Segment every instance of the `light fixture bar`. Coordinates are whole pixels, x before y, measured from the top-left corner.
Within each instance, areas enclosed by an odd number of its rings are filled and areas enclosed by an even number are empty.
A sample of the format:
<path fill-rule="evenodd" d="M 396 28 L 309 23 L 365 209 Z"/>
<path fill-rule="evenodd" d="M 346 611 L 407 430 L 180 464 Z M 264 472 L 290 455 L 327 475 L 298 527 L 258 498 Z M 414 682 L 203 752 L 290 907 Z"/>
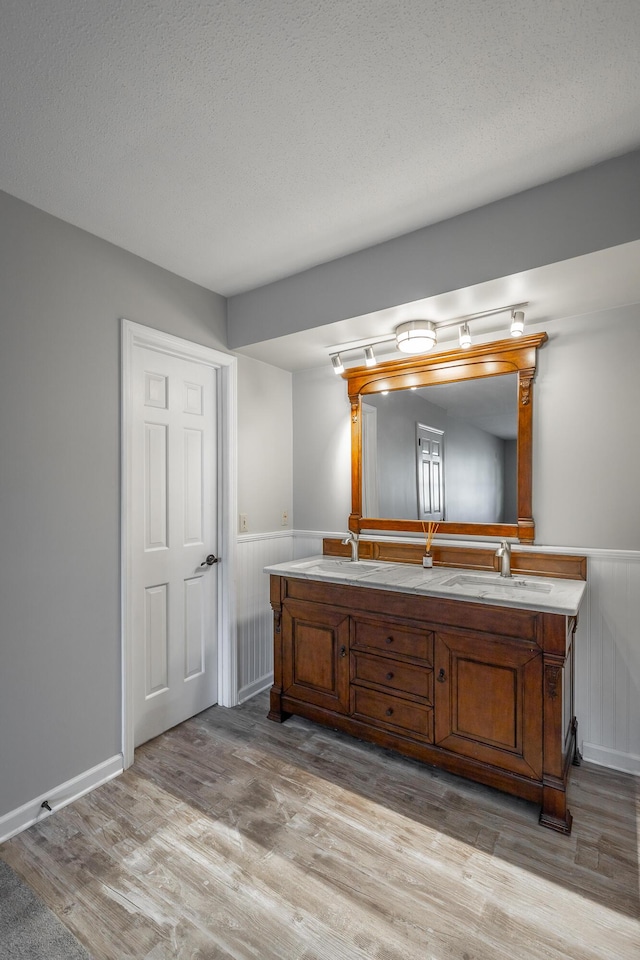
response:
<path fill-rule="evenodd" d="M 439 321 L 433 321 L 437 330 L 450 328 L 468 322 L 512 312 L 527 307 L 530 303 L 526 301 L 511 304 L 485 311 L 459 316 L 449 320 Z M 395 342 L 395 333 L 376 336 L 331 345 L 326 348 L 329 354 L 341 353 L 341 354 L 363 350 L 369 345 L 373 347 L 386 343 L 391 344 Z"/>
<path fill-rule="evenodd" d="M 450 320 L 435 323 L 438 329 L 446 329 L 460 324 L 491 317 L 505 313 L 509 313 L 513 314 L 513 312 L 529 305 L 529 301 L 525 302 L 510 304 L 502 307 L 467 315 L 460 316 Z"/>
<path fill-rule="evenodd" d="M 407 353 L 423 353 L 433 348 L 437 341 L 438 331 L 457 326 L 460 347 L 465 349 L 471 346 L 470 322 L 492 317 L 507 313 L 511 314 L 510 334 L 515 337 L 522 336 L 524 331 L 524 313 L 522 308 L 529 306 L 529 301 L 523 301 L 442 321 L 435 321 L 420 319 L 409 320 L 399 324 L 393 333 L 333 345 L 328 349 L 334 371 L 339 374 L 345 371 L 341 356 L 347 353 L 364 351 L 366 366 L 374 366 L 377 362 L 373 347 L 387 345 Z M 422 335 L 421 342 L 418 338 L 419 329 Z"/>
<path fill-rule="evenodd" d="M 378 336 L 370 336 L 365 339 L 350 341 L 332 345 L 326 348 L 330 354 L 341 353 L 340 354 L 364 350 L 368 346 L 374 347 L 387 343 L 391 344 L 395 342 L 395 333 Z"/>

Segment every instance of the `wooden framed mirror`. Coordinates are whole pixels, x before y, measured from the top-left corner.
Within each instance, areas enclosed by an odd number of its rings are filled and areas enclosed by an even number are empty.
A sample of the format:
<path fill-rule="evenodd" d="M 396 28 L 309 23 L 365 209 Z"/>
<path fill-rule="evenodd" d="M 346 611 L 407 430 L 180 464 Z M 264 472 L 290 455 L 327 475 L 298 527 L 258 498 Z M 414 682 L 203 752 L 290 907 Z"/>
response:
<path fill-rule="evenodd" d="M 423 533 L 427 521 L 438 521 L 440 534 L 473 537 L 510 538 L 533 543 L 535 532 L 532 510 L 532 444 L 533 386 L 538 348 L 548 339 L 546 333 L 516 339 L 505 340 L 428 356 L 412 356 L 343 371 L 351 406 L 351 444 L 352 510 L 348 527 L 357 534 L 367 530 Z"/>

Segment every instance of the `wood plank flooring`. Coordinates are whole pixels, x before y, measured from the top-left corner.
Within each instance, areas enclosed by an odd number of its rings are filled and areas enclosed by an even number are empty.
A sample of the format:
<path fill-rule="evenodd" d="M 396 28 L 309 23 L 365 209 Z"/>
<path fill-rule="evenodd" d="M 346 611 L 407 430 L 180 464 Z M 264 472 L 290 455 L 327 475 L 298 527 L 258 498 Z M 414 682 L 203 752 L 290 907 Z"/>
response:
<path fill-rule="evenodd" d="M 267 696 L 262 695 L 233 710 L 215 707 L 138 749 L 131 770 L 1 846 L 0 854 L 38 893 L 98 960 L 504 960 L 640 960 L 639 849 L 640 780 L 592 766 L 572 769 L 569 795 L 574 831 L 568 838 L 539 827 L 537 807 L 294 717 L 281 726 L 266 720 Z"/>

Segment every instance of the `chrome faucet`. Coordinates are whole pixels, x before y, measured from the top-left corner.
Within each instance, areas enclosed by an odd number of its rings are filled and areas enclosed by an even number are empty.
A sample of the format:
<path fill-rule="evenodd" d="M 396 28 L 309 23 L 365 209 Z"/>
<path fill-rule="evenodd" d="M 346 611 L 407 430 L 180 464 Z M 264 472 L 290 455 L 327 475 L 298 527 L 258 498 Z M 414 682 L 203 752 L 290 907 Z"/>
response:
<path fill-rule="evenodd" d="M 501 561 L 500 570 L 500 576 L 506 578 L 511 577 L 511 546 L 507 540 L 503 540 L 497 549 L 495 555 Z"/>
<path fill-rule="evenodd" d="M 350 531 L 341 542 L 344 544 L 351 544 L 351 561 L 357 562 L 359 553 L 359 536 Z"/>

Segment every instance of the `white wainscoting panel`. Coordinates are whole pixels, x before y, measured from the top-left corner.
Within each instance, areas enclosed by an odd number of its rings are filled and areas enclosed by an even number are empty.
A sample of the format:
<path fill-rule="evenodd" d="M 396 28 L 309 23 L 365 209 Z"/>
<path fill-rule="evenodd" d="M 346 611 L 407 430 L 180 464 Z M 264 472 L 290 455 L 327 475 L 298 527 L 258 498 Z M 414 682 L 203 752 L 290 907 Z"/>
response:
<path fill-rule="evenodd" d="M 241 703 L 271 685 L 273 681 L 273 617 L 269 599 L 269 577 L 264 572 L 264 567 L 268 565 L 322 553 L 322 541 L 325 536 L 335 536 L 339 534 L 308 531 L 295 532 L 287 530 L 238 536 L 236 552 L 236 599 L 238 666 L 238 698 Z"/>
<path fill-rule="evenodd" d="M 270 686 L 273 681 L 273 629 L 272 612 L 269 599 L 269 576 L 263 572 L 265 566 L 293 559 L 293 533 L 288 531 L 238 536 L 236 551 L 236 605 L 237 627 L 238 698 L 240 703 Z"/>
<path fill-rule="evenodd" d="M 576 713 L 579 725 L 578 733 L 584 760 L 640 775 L 640 551 L 578 550 L 588 556 L 587 588 L 580 612 L 576 643 Z"/>

